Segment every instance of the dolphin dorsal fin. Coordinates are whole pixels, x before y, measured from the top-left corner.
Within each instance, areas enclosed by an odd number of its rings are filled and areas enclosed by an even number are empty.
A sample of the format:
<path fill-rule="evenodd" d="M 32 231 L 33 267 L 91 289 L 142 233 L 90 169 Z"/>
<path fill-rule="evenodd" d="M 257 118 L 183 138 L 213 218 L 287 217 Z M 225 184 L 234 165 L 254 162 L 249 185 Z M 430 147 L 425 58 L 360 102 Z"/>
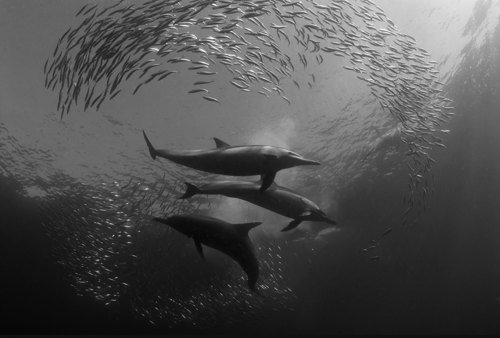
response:
<path fill-rule="evenodd" d="M 261 222 L 254 222 L 250 223 L 245 223 L 233 224 L 237 231 L 244 236 L 246 236 L 251 229 L 263 223 Z"/>
<path fill-rule="evenodd" d="M 216 144 L 216 147 L 219 148 L 229 147 L 230 145 L 227 143 L 215 137 L 213 138 Z"/>

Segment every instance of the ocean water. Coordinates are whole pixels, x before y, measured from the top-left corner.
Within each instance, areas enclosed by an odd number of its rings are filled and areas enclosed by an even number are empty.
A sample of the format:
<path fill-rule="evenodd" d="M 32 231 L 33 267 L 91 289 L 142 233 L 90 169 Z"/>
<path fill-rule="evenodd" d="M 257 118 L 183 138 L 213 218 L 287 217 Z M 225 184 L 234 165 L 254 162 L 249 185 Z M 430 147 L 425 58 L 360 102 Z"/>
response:
<path fill-rule="evenodd" d="M 499 159 L 500 3 L 490 0 L 257 1 L 228 1 L 0 1 L 0 205 L 1 333 L 326 333 L 330 334 L 463 333 L 499 333 L 500 301 Z M 179 201 L 187 181 L 198 185 L 222 179 L 255 179 L 208 174 L 162 159 L 151 159 L 142 135 L 143 129 L 157 147 L 178 150 L 215 148 L 213 136 L 233 145 L 261 144 L 285 147 L 322 163 L 279 171 L 275 181 L 315 202 L 337 225 L 306 221 L 287 233 L 280 231 L 291 219 L 232 197 L 202 195 Z M 191 239 L 151 219 L 177 214 L 207 215 L 233 223 L 264 222 L 249 233 L 260 265 L 259 287 L 264 298 L 247 290 L 246 276 L 237 263 L 222 253 L 205 246 L 206 261 L 200 258 Z"/>

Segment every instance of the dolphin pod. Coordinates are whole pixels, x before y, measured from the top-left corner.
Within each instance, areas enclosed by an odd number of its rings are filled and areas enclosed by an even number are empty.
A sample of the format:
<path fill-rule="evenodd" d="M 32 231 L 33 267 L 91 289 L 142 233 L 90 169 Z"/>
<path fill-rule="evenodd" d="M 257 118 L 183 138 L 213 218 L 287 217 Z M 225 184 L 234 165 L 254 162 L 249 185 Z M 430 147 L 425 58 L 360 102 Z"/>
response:
<path fill-rule="evenodd" d="M 335 225 L 335 221 L 328 218 L 326 214 L 313 202 L 306 198 L 289 189 L 273 184 L 264 192 L 259 191 L 260 182 L 232 181 L 220 181 L 211 183 L 198 187 L 190 183 L 185 182 L 187 189 L 184 195 L 179 198 L 184 199 L 197 194 L 202 194 L 213 195 L 218 194 L 244 200 L 287 217 L 294 218 L 288 225 L 280 231 L 288 231 L 293 229 L 299 225 L 302 221 L 311 221 L 324 222 Z"/>
<path fill-rule="evenodd" d="M 158 156 L 182 165 L 202 171 L 218 174 L 234 176 L 246 176 L 261 175 L 261 180 L 257 182 L 239 181 L 224 181 L 209 183 L 199 187 L 185 181 L 187 189 L 181 199 L 185 199 L 197 194 L 218 194 L 241 199 L 293 219 L 282 231 L 288 231 L 294 229 L 303 221 L 313 221 L 337 224 L 334 220 L 330 219 L 315 203 L 293 191 L 275 184 L 274 180 L 278 171 L 302 165 L 320 165 L 317 161 L 306 159 L 302 156 L 288 149 L 266 145 L 251 145 L 231 146 L 218 138 L 214 138 L 216 148 L 205 150 L 189 150 L 179 151 L 156 149 L 143 130 L 143 134 L 150 155 L 154 161 Z M 255 293 L 260 294 L 257 290 L 257 281 L 259 274 L 259 264 L 254 252 L 248 233 L 251 229 L 261 224 L 261 222 L 237 224 L 231 224 L 219 219 L 196 215 L 178 215 L 165 218 L 153 217 L 155 221 L 165 224 L 193 239 L 197 250 L 204 258 L 202 244 L 211 247 L 224 253 L 240 264 L 247 275 L 249 289 Z"/>
<path fill-rule="evenodd" d="M 219 139 L 215 138 L 216 148 L 207 150 L 196 150 L 174 151 L 156 149 L 148 139 L 144 130 L 143 134 L 149 150 L 150 155 L 154 160 L 158 156 L 194 169 L 217 174 L 235 176 L 244 176 L 261 175 L 262 179 L 262 184 L 259 191 L 264 191 L 272 184 L 277 173 L 280 170 L 302 165 L 319 165 L 320 163 L 316 161 L 306 159 L 294 152 L 284 148 L 262 145 L 231 146 Z"/>
<path fill-rule="evenodd" d="M 194 215 L 179 215 L 166 218 L 153 217 L 155 221 L 165 224 L 193 239 L 198 252 L 204 259 L 203 249 L 202 244 L 218 250 L 229 256 L 239 264 L 247 275 L 247 280 L 249 289 L 258 294 L 256 284 L 259 274 L 259 265 L 255 253 L 253 245 L 250 240 L 248 233 L 251 229 L 261 224 L 260 222 L 233 224 L 217 219 L 209 217 Z"/>

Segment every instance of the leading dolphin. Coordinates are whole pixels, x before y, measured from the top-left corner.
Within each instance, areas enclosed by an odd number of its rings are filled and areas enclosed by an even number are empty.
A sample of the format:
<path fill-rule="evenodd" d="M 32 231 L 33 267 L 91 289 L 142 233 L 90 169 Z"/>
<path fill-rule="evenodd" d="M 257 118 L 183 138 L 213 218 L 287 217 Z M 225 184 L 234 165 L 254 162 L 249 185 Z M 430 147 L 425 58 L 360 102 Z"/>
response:
<path fill-rule="evenodd" d="M 243 176 L 262 175 L 262 184 L 259 191 L 265 191 L 273 182 L 277 172 L 280 170 L 301 165 L 319 165 L 320 163 L 316 161 L 305 159 L 300 155 L 287 149 L 278 147 L 261 145 L 231 146 L 217 138 L 213 138 L 216 144 L 216 149 L 201 150 L 174 151 L 155 149 L 143 130 L 143 134 L 151 156 L 154 160 L 158 156 L 195 169 L 207 172 L 218 174 L 236 176 Z"/>
<path fill-rule="evenodd" d="M 274 183 L 270 188 L 263 192 L 259 191 L 260 182 L 236 181 L 218 181 L 198 187 L 190 183 L 185 182 L 187 189 L 184 195 L 179 198 L 184 199 L 197 194 L 207 194 L 211 195 L 218 194 L 230 197 L 241 199 L 293 219 L 282 231 L 287 231 L 296 227 L 303 221 L 309 221 L 324 222 L 335 225 L 335 221 L 328 218 L 326 214 L 312 201 L 300 195 L 292 190 L 279 186 Z"/>
<path fill-rule="evenodd" d="M 256 284 L 259 274 L 259 265 L 251 242 L 248 235 L 249 230 L 261 224 L 261 222 L 233 224 L 214 218 L 204 216 L 192 215 L 178 215 L 169 217 L 165 219 L 157 217 L 152 218 L 156 221 L 167 225 L 193 239 L 198 252 L 204 258 L 202 244 L 218 250 L 226 254 L 239 263 L 242 268 L 248 276 L 248 286 L 251 291 L 259 294 L 256 288 Z"/>

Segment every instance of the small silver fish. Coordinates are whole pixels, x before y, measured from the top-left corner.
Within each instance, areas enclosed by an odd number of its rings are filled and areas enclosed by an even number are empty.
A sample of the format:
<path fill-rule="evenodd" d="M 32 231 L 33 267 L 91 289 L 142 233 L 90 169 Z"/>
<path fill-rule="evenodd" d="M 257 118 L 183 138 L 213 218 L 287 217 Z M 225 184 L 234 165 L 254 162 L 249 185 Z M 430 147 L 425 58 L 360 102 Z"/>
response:
<path fill-rule="evenodd" d="M 206 89 L 201 88 L 199 89 L 194 89 L 189 91 L 188 93 L 193 93 L 204 92 L 208 92 L 208 90 Z"/>
<path fill-rule="evenodd" d="M 214 102 L 220 103 L 219 100 L 218 100 L 215 98 L 207 96 L 203 96 L 204 99 L 209 101 Z"/>

